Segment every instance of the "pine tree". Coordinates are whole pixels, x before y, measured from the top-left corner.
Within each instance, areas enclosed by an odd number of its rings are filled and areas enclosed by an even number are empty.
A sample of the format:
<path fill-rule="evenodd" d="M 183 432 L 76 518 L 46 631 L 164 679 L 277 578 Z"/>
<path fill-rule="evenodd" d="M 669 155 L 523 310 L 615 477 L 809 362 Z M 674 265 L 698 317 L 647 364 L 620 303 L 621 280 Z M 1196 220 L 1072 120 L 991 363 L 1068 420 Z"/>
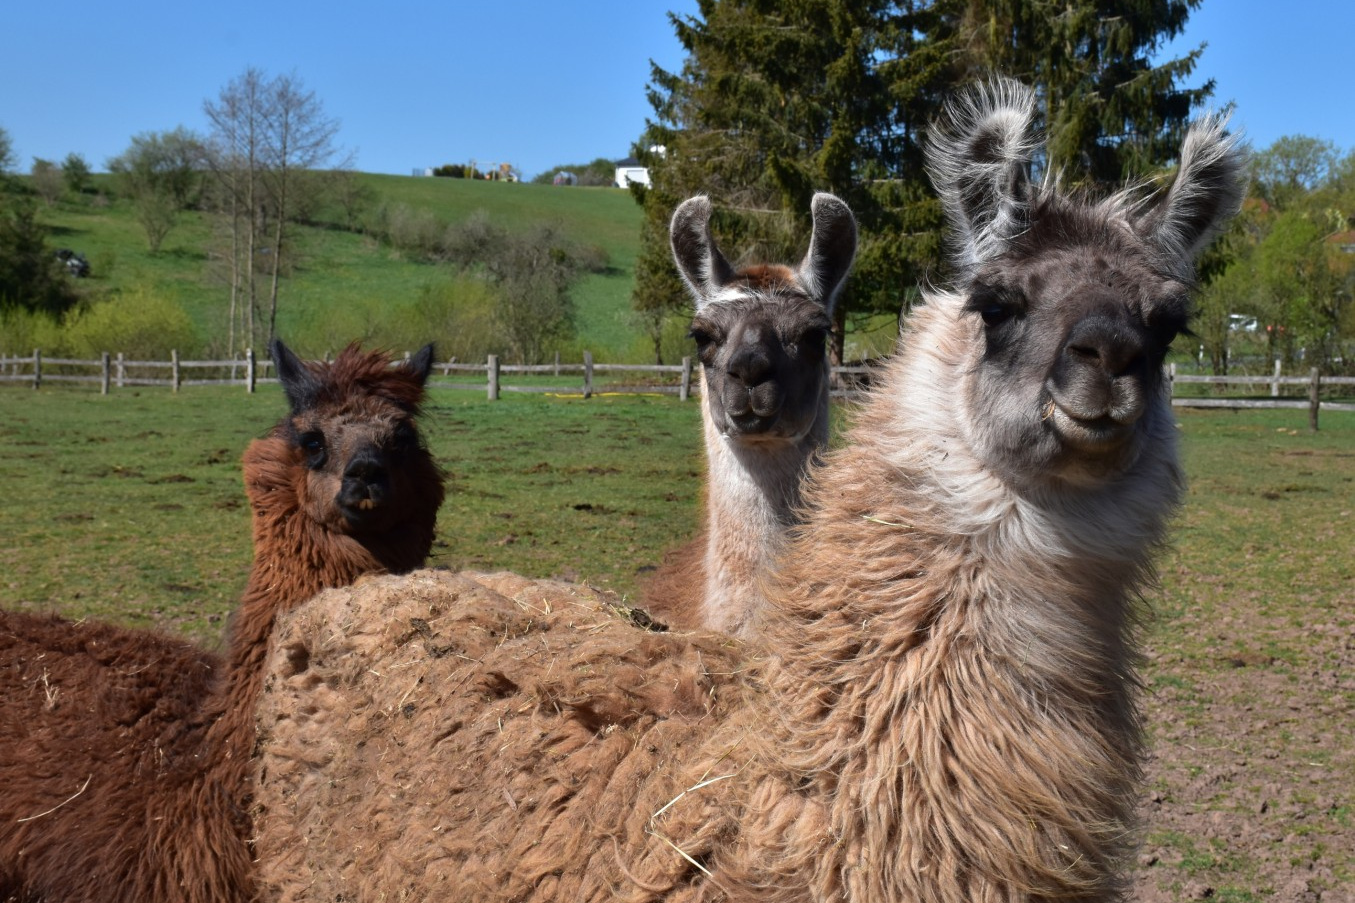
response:
<path fill-rule="evenodd" d="M 1046 110 L 1052 165 L 1093 181 L 1116 184 L 1157 169 L 1175 156 L 1191 109 L 1212 92 L 1212 82 L 1198 88 L 1179 87 L 1194 67 L 1201 49 L 1155 66 L 1150 58 L 1164 41 L 1179 34 L 1198 0 L 848 0 L 700 0 L 698 16 L 670 18 L 688 57 L 678 73 L 652 67 L 650 98 L 655 113 L 636 152 L 649 167 L 652 187 L 635 191 L 646 212 L 633 302 L 643 321 L 661 327 L 665 314 L 686 310 L 686 299 L 668 256 L 667 219 L 679 201 L 698 192 L 711 196 L 717 210 L 712 225 L 722 244 L 764 259 L 794 259 L 809 229 L 809 200 L 815 190 L 829 190 L 847 201 L 859 218 L 862 239 L 857 262 L 839 306 L 833 357 L 840 359 L 846 321 L 907 311 L 917 284 L 943 265 L 941 214 L 923 169 L 922 139 L 952 89 L 997 71 L 1036 86 Z"/>
<path fill-rule="evenodd" d="M 701 0 L 699 16 L 671 19 L 688 57 L 680 73 L 653 68 L 649 97 L 656 113 L 638 152 L 650 168 L 652 187 L 639 192 L 646 214 L 634 301 L 638 311 L 656 325 L 665 311 L 683 311 L 687 302 L 667 254 L 667 218 L 682 198 L 707 193 L 717 205 L 713 226 L 723 245 L 763 259 L 795 259 L 810 229 L 809 202 L 815 190 L 828 190 L 845 199 L 857 214 L 863 238 L 854 274 L 840 303 L 834 350 L 839 358 L 845 318 L 885 311 L 896 315 L 926 267 L 937 257 L 940 214 L 921 171 L 920 128 L 933 114 L 949 66 L 939 42 L 917 47 L 916 38 L 934 14 L 927 4 L 855 0 Z"/>
<path fill-rule="evenodd" d="M 1175 157 L 1192 111 L 1213 93 L 1213 80 L 1191 89 L 1182 85 L 1195 68 L 1204 45 L 1155 66 L 1151 58 L 1166 42 L 1182 33 L 1190 12 L 1203 0 L 952 0 L 944 18 L 952 40 L 961 48 L 959 77 L 964 81 L 998 71 L 1036 87 L 1043 105 L 1051 167 L 1109 187 L 1153 172 Z"/>
<path fill-rule="evenodd" d="M 45 314 L 55 319 L 75 305 L 80 298 L 70 285 L 56 256 L 46 245 L 47 229 L 38 221 L 36 208 L 31 199 L 22 196 L 0 198 L 0 313 L 17 309 Z"/>

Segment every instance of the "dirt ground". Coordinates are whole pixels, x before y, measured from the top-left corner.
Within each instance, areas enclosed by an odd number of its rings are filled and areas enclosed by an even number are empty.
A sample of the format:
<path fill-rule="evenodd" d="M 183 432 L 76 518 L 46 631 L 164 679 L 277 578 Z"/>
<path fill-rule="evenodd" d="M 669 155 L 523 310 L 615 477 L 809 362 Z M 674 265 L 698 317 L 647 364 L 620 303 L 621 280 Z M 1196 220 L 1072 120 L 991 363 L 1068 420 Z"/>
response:
<path fill-rule="evenodd" d="M 1355 903 L 1355 706 L 1355 638 L 1348 626 L 1332 623 L 1278 625 L 1260 599 L 1243 600 L 1225 618 L 1182 617 L 1185 634 L 1150 644 L 1146 709 L 1153 742 L 1144 804 L 1146 835 L 1136 874 L 1136 899 L 1142 903 L 1207 899 L 1280 903 Z M 1286 629 L 1300 654 L 1288 654 L 1272 634 Z M 1210 656 L 1193 651 L 1203 647 L 1229 651 Z"/>

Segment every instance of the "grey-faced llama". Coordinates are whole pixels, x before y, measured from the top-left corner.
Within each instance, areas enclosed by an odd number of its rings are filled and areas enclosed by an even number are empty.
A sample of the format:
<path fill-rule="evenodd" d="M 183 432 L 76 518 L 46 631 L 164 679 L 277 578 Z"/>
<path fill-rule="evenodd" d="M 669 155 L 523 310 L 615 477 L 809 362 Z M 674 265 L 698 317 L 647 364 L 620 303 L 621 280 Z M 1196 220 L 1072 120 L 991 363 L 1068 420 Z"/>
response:
<path fill-rule="evenodd" d="M 849 272 L 856 249 L 856 223 L 848 207 L 832 194 L 818 193 L 811 202 L 813 225 L 808 251 L 797 266 L 759 264 L 734 268 L 717 247 L 710 226 L 712 204 L 702 195 L 685 201 L 673 214 L 670 234 L 674 260 L 696 304 L 691 327 L 702 365 L 702 419 L 707 468 L 702 529 L 691 542 L 670 554 L 643 594 L 642 604 L 662 620 L 681 627 L 703 627 L 739 635 L 753 630 L 761 597 L 758 579 L 773 563 L 785 533 L 797 520 L 802 476 L 814 457 L 826 447 L 829 428 L 829 370 L 825 347 L 835 301 Z"/>
<path fill-rule="evenodd" d="M 90 903 L 109 900 L 190 903 L 244 903 L 254 899 L 250 762 L 255 743 L 254 715 L 275 617 L 326 588 L 350 584 L 364 574 L 405 572 L 423 564 L 433 539 L 436 514 L 443 496 L 442 475 L 420 441 L 415 421 L 431 362 L 431 346 L 397 367 L 383 354 L 347 349 L 331 364 L 306 364 L 278 341 L 272 355 L 292 409 L 266 437 L 252 442 L 244 454 L 244 481 L 253 516 L 254 561 L 243 598 L 231 621 L 224 656 L 165 635 L 102 623 L 0 611 L 0 900 Z"/>
<path fill-rule="evenodd" d="M 946 903 L 1117 901 L 1125 897 L 1142 760 L 1136 616 L 1183 484 L 1161 366 L 1170 341 L 1187 325 L 1195 256 L 1240 205 L 1244 159 L 1219 118 L 1206 117 L 1189 128 L 1171 186 L 1153 196 L 1129 190 L 1095 201 L 1028 178 L 1038 143 L 1033 92 L 1002 80 L 961 96 L 931 136 L 930 169 L 957 236 L 953 286 L 927 292 L 839 447 L 811 470 L 803 490 L 806 515 L 775 566 L 755 637 L 641 632 L 578 588 L 511 577 L 420 572 L 323 594 L 281 622 L 260 714 L 258 855 L 265 898 L 526 901 L 820 901 Z"/>

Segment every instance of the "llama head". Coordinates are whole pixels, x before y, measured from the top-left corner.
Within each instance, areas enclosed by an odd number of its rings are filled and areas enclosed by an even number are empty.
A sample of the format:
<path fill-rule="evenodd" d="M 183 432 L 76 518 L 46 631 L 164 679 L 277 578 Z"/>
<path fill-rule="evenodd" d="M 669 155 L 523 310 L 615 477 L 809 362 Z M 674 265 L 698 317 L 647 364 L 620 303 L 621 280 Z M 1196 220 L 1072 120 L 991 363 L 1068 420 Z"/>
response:
<path fill-rule="evenodd" d="M 1029 171 L 1040 141 L 1033 128 L 1035 94 L 1018 83 L 1002 80 L 975 90 L 949 107 L 949 124 L 934 131 L 928 151 L 929 170 L 958 239 L 954 261 L 958 284 L 948 299 L 965 348 L 958 396 L 965 409 L 961 421 L 987 462 L 1004 472 L 1098 481 L 1115 478 L 1131 467 L 1151 440 L 1170 428 L 1169 402 L 1162 391 L 1162 363 L 1172 340 L 1187 329 L 1196 255 L 1239 208 L 1244 190 L 1244 157 L 1219 116 L 1208 116 L 1188 129 L 1173 184 L 1156 198 L 1132 188 L 1096 202 L 1061 190 L 1052 178 L 1033 184 Z"/>
<path fill-rule="evenodd" d="M 719 250 L 710 231 L 711 203 L 705 196 L 692 197 L 678 207 L 671 222 L 671 242 L 675 262 L 696 303 L 691 329 L 704 370 L 707 411 L 722 435 L 743 442 L 781 441 L 805 437 L 819 418 L 828 378 L 825 351 L 834 304 L 853 262 L 857 239 L 856 222 L 848 207 L 833 195 L 818 192 L 811 203 L 813 224 L 809 250 L 796 268 L 783 265 L 757 265 L 735 269 Z"/>
<path fill-rule="evenodd" d="M 443 497 L 442 476 L 422 442 L 415 422 L 433 360 L 432 344 L 395 367 L 384 353 L 364 353 L 354 344 L 344 349 L 332 363 L 302 361 L 278 339 L 271 346 L 272 358 L 292 410 L 275 432 L 290 444 L 301 511 L 328 531 L 358 537 L 379 537 L 407 524 L 430 530 Z"/>

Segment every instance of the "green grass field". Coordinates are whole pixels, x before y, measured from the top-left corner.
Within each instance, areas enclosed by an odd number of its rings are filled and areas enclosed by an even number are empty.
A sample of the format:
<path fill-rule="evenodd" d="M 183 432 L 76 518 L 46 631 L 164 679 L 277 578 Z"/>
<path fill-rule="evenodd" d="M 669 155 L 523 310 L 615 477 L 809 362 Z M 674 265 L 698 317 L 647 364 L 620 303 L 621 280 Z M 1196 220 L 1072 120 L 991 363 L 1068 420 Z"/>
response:
<path fill-rule="evenodd" d="M 8 488 L 0 504 L 0 554 L 7 563 L 0 584 L 0 605 L 46 609 L 143 625 L 157 623 L 205 639 L 218 635 L 220 619 L 242 592 L 250 558 L 249 517 L 240 482 L 239 459 L 249 439 L 264 434 L 286 408 L 278 387 L 266 386 L 254 397 L 237 388 L 200 387 L 174 395 L 165 390 L 122 390 L 104 398 L 88 388 L 45 387 L 38 393 L 11 385 L 0 388 L 0 482 Z M 429 445 L 448 473 L 449 502 L 444 506 L 432 562 L 460 568 L 508 568 L 535 575 L 563 575 L 632 593 L 640 569 L 695 526 L 700 464 L 698 404 L 648 396 L 557 397 L 511 393 L 491 404 L 482 393 L 433 388 L 423 423 Z"/>
<path fill-rule="evenodd" d="M 171 616 L 199 635 L 212 634 L 202 618 L 228 610 L 241 589 L 249 560 L 248 516 L 239 480 L 239 457 L 250 438 L 264 434 L 285 408 L 278 388 L 264 385 L 254 397 L 235 387 L 189 387 L 176 396 L 164 389 L 120 390 L 106 397 L 89 387 L 0 385 L 0 476 L 8 490 L 0 501 L 6 574 L 0 589 L 2 603 L 138 622 Z M 424 425 L 430 446 L 449 474 L 449 498 L 442 515 L 436 561 L 459 567 L 512 568 L 534 576 L 566 575 L 632 592 L 638 569 L 656 563 L 662 549 L 693 529 L 701 469 L 698 403 L 653 396 L 560 397 L 506 393 L 500 402 L 488 402 L 482 393 L 433 387 Z M 1307 433 L 1305 411 L 1180 413 L 1191 488 L 1165 568 L 1168 577 L 1159 608 L 1171 619 L 1243 586 L 1281 598 L 1299 591 L 1342 617 L 1336 593 L 1351 591 L 1355 562 L 1347 543 L 1355 504 L 1355 416 L 1327 413 L 1320 433 Z"/>
<path fill-rule="evenodd" d="M 358 176 L 375 195 L 372 207 L 401 205 L 432 214 L 450 225 L 483 210 L 492 222 L 512 230 L 540 221 L 556 224 L 565 236 L 583 245 L 596 245 L 608 252 L 608 271 L 584 276 L 573 290 L 579 348 L 591 349 L 600 360 L 629 360 L 641 349 L 628 319 L 642 212 L 628 192 L 619 189 L 558 187 L 528 184 L 362 174 Z M 370 330 L 416 299 L 423 286 L 451 278 L 446 268 L 408 260 L 360 234 L 326 227 L 297 227 L 297 270 L 281 285 L 278 334 L 319 355 L 324 348 L 370 337 Z M 130 202 L 114 198 L 109 204 L 93 205 L 86 196 L 77 202 L 69 199 L 41 211 L 41 220 L 51 227 L 50 245 L 83 252 L 92 264 L 93 276 L 84 286 L 111 292 L 150 285 L 184 305 L 204 342 L 224 329 L 229 298 L 223 276 L 209 252 L 213 242 L 211 218 L 199 212 L 183 212 L 157 254 L 151 254 Z M 95 182 L 106 191 L 114 188 L 112 177 L 99 176 Z"/>
<path fill-rule="evenodd" d="M 1347 739 L 1355 702 L 1355 415 L 1326 413 L 1320 433 L 1308 433 L 1304 411 L 1184 411 L 1179 414 L 1190 489 L 1162 567 L 1147 633 L 1146 702 L 1154 750 L 1140 880 L 1157 882 L 1169 899 L 1272 900 L 1295 875 L 1318 889 L 1355 889 L 1355 756 Z M 285 407 L 276 386 L 249 397 L 241 389 L 124 390 L 103 398 L 87 387 L 0 385 L 0 557 L 0 606 L 55 611 L 177 631 L 215 644 L 250 567 L 249 518 L 240 483 L 238 459 L 248 440 L 265 432 Z M 689 535 L 696 524 L 701 469 L 698 405 L 664 396 L 572 398 L 514 394 L 492 404 L 482 394 L 434 387 L 424 420 L 429 444 L 449 474 L 449 491 L 430 563 L 583 580 L 629 594 L 667 548 Z"/>

